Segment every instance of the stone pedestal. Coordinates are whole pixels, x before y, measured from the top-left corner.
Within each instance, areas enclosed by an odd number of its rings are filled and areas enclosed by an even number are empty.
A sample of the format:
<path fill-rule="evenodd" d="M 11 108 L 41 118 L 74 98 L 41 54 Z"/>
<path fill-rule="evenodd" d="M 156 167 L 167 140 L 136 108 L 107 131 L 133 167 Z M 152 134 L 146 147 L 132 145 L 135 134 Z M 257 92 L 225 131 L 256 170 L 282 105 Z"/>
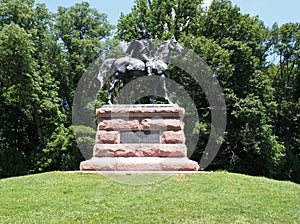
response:
<path fill-rule="evenodd" d="M 185 144 L 184 127 L 183 119 L 184 115 L 184 109 L 176 105 L 152 105 L 106 105 L 95 111 L 99 119 L 98 127 L 92 159 L 81 162 L 80 166 L 80 170 L 86 171 L 90 170 L 111 171 L 196 171 L 200 168 L 197 163 L 187 158 L 187 149 Z"/>

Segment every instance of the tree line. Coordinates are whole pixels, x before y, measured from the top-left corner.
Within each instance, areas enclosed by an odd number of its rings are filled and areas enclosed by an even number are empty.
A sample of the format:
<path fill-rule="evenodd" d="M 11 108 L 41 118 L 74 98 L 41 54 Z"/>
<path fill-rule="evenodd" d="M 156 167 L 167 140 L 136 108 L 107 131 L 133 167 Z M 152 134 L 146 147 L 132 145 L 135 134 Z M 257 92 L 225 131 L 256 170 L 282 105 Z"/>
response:
<path fill-rule="evenodd" d="M 55 170 L 78 170 L 79 162 L 84 160 L 75 141 L 72 122 L 72 103 L 76 86 L 89 65 L 101 55 L 105 55 L 111 49 L 120 45 L 121 41 L 130 41 L 139 36 L 138 32 L 140 28 L 145 27 L 149 30 L 153 39 L 168 39 L 174 35 L 181 44 L 197 53 L 210 67 L 220 83 L 226 100 L 227 126 L 222 145 L 216 158 L 208 168 L 210 170 L 225 169 L 229 171 L 300 182 L 300 99 L 300 27 L 299 23 L 275 24 L 269 28 L 260 19 L 241 12 L 238 6 L 233 5 L 230 0 L 214 0 L 209 8 L 202 8 L 202 0 L 189 1 L 183 0 L 136 0 L 131 12 L 127 14 L 121 14 L 117 27 L 108 23 L 107 16 L 90 7 L 87 2 L 78 3 L 70 7 L 59 7 L 56 13 L 51 13 L 44 4 L 40 4 L 32 0 L 0 0 L 0 167 L 0 177 L 6 177 Z M 211 112 L 204 93 L 187 74 L 175 67 L 170 67 L 169 77 L 184 87 L 194 101 L 199 114 L 199 121 L 194 131 L 200 135 L 195 152 L 190 156 L 193 160 L 200 161 L 211 129 L 210 118 Z M 105 94 L 100 94 L 97 104 L 104 104 L 107 100 Z M 186 29 L 180 30 L 184 24 Z"/>

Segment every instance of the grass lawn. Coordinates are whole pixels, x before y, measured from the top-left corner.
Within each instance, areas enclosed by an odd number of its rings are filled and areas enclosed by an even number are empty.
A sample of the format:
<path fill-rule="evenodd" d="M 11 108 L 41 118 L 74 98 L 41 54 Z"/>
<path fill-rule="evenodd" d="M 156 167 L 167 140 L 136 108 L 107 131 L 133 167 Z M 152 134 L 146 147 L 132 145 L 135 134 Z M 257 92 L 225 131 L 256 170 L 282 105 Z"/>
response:
<path fill-rule="evenodd" d="M 288 182 L 282 182 L 261 178 L 223 172 L 173 175 L 163 181 L 148 185 L 128 185 L 115 182 L 106 177 L 95 174 L 81 173 L 54 172 L 0 180 L 0 223 L 123 223 L 235 223 L 290 223 L 300 224 L 300 185 Z M 150 178 L 151 174 L 136 174 L 138 178 Z"/>

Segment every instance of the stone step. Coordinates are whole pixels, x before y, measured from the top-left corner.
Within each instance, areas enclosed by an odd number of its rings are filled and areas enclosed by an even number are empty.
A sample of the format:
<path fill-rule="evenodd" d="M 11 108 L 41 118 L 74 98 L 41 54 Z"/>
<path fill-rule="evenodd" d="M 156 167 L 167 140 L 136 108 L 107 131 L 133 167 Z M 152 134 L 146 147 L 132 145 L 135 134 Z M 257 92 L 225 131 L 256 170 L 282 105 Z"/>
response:
<path fill-rule="evenodd" d="M 130 130 L 159 130 L 163 131 L 170 130 L 176 131 L 183 130 L 184 126 L 183 121 L 178 118 L 166 118 L 164 119 L 160 117 L 142 118 L 126 118 L 112 117 L 108 118 L 104 117 L 106 118 L 101 118 L 98 125 L 98 130 L 103 131 L 109 131 Z"/>
<path fill-rule="evenodd" d="M 90 158 L 92 159 L 81 162 L 80 167 L 80 171 L 90 171 L 94 170 L 101 171 L 196 171 L 200 168 L 197 162 L 190 160 L 186 157 L 180 158 L 173 158 L 169 157 L 165 158 L 157 157 L 100 157 L 102 158 L 96 157 Z"/>
<path fill-rule="evenodd" d="M 106 105 L 96 110 L 96 115 L 99 117 L 110 117 L 108 118 L 115 117 L 153 117 L 157 116 L 162 117 L 183 117 L 185 112 L 185 110 L 177 105 L 174 104 L 170 105 L 157 104 L 155 105 L 147 104 L 149 105 Z"/>
<path fill-rule="evenodd" d="M 185 144 L 96 144 L 94 147 L 94 157 L 187 157 L 187 148 Z"/>

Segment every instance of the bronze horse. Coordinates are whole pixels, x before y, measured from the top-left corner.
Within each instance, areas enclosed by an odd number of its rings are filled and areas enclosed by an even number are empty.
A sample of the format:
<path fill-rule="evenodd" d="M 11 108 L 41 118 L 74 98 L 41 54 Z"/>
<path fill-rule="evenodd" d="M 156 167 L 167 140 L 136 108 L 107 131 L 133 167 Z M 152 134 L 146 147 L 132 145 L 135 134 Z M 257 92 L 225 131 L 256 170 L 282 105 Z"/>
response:
<path fill-rule="evenodd" d="M 125 84 L 135 77 L 140 77 L 148 75 L 146 71 L 145 64 L 144 62 L 138 59 L 125 56 L 121 58 L 117 59 L 108 59 L 104 61 L 102 65 L 101 70 L 97 78 L 103 83 L 103 77 L 108 73 L 112 71 L 113 73 L 112 80 L 110 84 L 108 99 L 108 103 L 112 105 L 112 95 L 116 87 L 121 81 Z M 164 92 L 164 98 L 168 103 L 172 104 L 168 96 L 165 79 L 168 69 L 168 64 L 171 51 L 176 51 L 180 53 L 184 51 L 184 48 L 176 41 L 175 37 L 162 43 L 158 48 L 151 61 L 152 74 L 159 76 L 160 83 L 162 88 Z M 152 87 L 152 91 L 154 92 L 158 84 L 154 83 Z M 154 99 L 152 95 L 149 102 L 153 103 Z"/>

